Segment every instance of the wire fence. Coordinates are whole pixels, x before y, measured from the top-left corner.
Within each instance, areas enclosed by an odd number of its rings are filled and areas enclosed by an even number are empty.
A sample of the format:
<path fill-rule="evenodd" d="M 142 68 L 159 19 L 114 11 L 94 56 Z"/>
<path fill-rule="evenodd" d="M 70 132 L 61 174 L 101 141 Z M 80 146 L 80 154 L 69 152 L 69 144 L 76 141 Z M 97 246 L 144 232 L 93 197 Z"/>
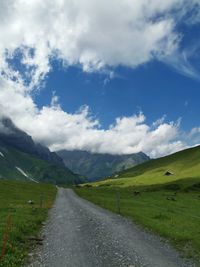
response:
<path fill-rule="evenodd" d="M 174 208 L 174 206 L 172 207 L 162 207 L 162 206 L 151 203 L 148 202 L 142 199 L 139 198 L 142 196 L 136 195 L 135 196 L 135 203 L 137 203 L 144 206 L 149 207 L 155 208 L 160 211 L 166 212 L 167 210 L 167 208 Z M 182 210 L 176 206 L 174 212 L 179 214 L 183 216 L 183 217 L 187 217 L 200 220 L 200 216 L 196 215 L 189 214 L 188 211 L 188 206 L 187 208 L 187 212 Z M 117 213 L 121 213 L 123 209 L 123 204 L 122 206 L 123 199 L 120 193 L 121 192 L 116 192 L 116 209 Z M 136 198 L 137 196 L 137 200 Z M 186 207 L 185 208 L 186 210 Z"/>

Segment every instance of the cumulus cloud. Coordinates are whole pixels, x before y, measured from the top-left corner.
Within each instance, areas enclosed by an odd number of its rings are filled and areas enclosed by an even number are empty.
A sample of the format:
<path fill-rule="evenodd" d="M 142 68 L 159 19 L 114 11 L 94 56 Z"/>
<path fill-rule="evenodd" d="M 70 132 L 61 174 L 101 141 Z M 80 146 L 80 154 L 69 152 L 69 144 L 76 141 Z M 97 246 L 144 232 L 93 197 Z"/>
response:
<path fill-rule="evenodd" d="M 108 1 L 104 0 L 99 1 L 85 0 L 46 0 L 42 1 L 36 0 L 2 0 L 0 4 L 0 35 L 1 39 L 0 48 L 0 66 L 5 75 L 12 75 L 16 79 L 20 79 L 20 75 L 19 71 L 11 72 L 11 67 L 7 64 L 7 60 L 21 54 L 20 60 L 27 70 L 26 75 L 31 75 L 30 88 L 37 86 L 45 76 L 51 69 L 50 60 L 55 57 L 62 60 L 66 66 L 76 64 L 82 66 L 84 71 L 99 71 L 107 67 L 114 67 L 119 65 L 123 65 L 134 68 L 155 58 L 166 61 L 171 55 L 178 54 L 179 44 L 181 37 L 180 33 L 175 31 L 177 22 L 179 17 L 183 17 L 187 14 L 187 10 L 191 10 L 199 1 L 193 0 L 189 3 L 185 0 L 145 0 L 135 1 L 127 0 L 123 1 L 117 0 L 112 0 Z M 199 15 L 197 14 L 193 16 L 193 21 Z"/>
<path fill-rule="evenodd" d="M 36 141 L 44 143 L 53 150 L 64 149 L 84 149 L 96 152 L 123 153 L 131 153 L 143 151 L 154 157 L 167 154 L 184 148 L 185 144 L 178 139 L 179 125 L 173 122 L 166 123 L 164 117 L 151 125 L 147 125 L 143 114 L 119 118 L 107 129 L 101 129 L 99 121 L 90 114 L 88 107 L 84 107 L 74 114 L 67 113 L 60 107 L 58 98 L 54 93 L 50 106 L 45 106 L 40 109 L 35 104 L 31 95 L 40 88 L 46 76 L 51 70 L 51 60 L 61 60 L 64 68 L 70 65 L 77 65 L 87 72 L 109 70 L 110 78 L 114 77 L 113 69 L 119 65 L 135 68 L 154 59 L 161 60 L 169 64 L 174 64 L 175 68 L 180 69 L 190 77 L 194 71 L 190 67 L 188 59 L 182 60 L 180 56 L 180 44 L 182 36 L 176 29 L 178 21 L 186 15 L 188 10 L 192 10 L 195 5 L 199 5 L 199 1 L 195 0 L 188 1 L 184 0 L 142 0 L 138 1 L 126 0 L 95 1 L 91 0 L 28 0 L 0 0 L 0 9 L 0 112 L 11 117 L 18 126 L 29 133 Z M 191 23 L 197 23 L 199 14 L 196 14 L 193 18 Z M 18 62 L 17 66 L 13 63 Z"/>
<path fill-rule="evenodd" d="M 62 149 L 72 150 L 77 149 L 85 150 L 93 152 L 119 154 L 125 154 L 136 153 L 142 151 L 153 157 L 162 156 L 177 151 L 186 147 L 183 141 L 178 140 L 179 132 L 179 122 L 175 123 L 173 122 L 167 123 L 163 117 L 150 125 L 145 124 L 146 117 L 141 113 L 128 117 L 121 117 L 116 119 L 115 122 L 106 129 L 101 128 L 99 120 L 94 117 L 87 106 L 84 106 L 74 114 L 68 113 L 61 108 L 58 101 L 58 97 L 54 93 L 50 105 L 39 109 L 34 103 L 29 93 L 20 90 L 13 81 L 1 81 L 0 100 L 1 98 L 0 113 L 11 117 L 18 127 L 24 130 L 32 136 L 36 142 L 44 144 L 54 151 Z"/>
<path fill-rule="evenodd" d="M 190 143 L 190 145 L 194 146 L 198 144 L 200 144 L 200 127 L 195 127 L 192 129 L 191 130 L 188 135 L 185 136 L 185 139 L 187 143 Z M 192 143 L 191 141 L 192 139 Z"/>

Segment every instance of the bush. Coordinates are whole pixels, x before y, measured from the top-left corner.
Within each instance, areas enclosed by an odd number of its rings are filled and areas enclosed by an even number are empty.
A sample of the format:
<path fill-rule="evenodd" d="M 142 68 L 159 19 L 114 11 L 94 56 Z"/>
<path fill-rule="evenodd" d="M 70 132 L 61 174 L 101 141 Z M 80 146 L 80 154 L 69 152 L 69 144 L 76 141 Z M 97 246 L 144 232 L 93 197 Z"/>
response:
<path fill-rule="evenodd" d="M 196 183 L 191 186 L 187 188 L 187 190 L 192 191 L 200 191 L 200 183 Z"/>
<path fill-rule="evenodd" d="M 169 184 L 164 187 L 166 190 L 177 191 L 181 189 L 181 188 L 179 184 Z"/>
<path fill-rule="evenodd" d="M 89 188 L 93 186 L 89 184 L 85 184 L 84 187 L 85 187 Z"/>

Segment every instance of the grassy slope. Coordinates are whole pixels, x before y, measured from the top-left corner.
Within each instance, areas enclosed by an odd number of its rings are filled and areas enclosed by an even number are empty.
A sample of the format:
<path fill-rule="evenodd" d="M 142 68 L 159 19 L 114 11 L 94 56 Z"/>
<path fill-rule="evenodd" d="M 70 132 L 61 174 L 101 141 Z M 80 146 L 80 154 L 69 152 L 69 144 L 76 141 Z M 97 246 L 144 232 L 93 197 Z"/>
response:
<path fill-rule="evenodd" d="M 12 148 L 8 148 L 2 151 L 5 157 L 0 156 L 0 175 L 5 178 L 9 179 L 26 180 L 27 182 L 27 178 L 23 176 L 20 172 L 16 170 L 15 166 L 19 167 L 29 175 L 38 181 L 61 184 L 73 184 L 75 179 L 79 178 L 66 168 L 61 167 L 35 157 Z"/>
<path fill-rule="evenodd" d="M 76 192 L 81 196 L 103 207 L 118 213 L 117 202 L 117 194 L 120 194 L 120 210 L 121 214 L 130 218 L 136 222 L 144 226 L 163 237 L 168 239 L 187 256 L 197 257 L 200 260 L 200 232 L 199 228 L 200 220 L 200 147 L 196 147 L 191 149 L 185 150 L 166 157 L 150 161 L 137 166 L 121 173 L 119 178 L 106 180 L 94 183 L 81 188 L 76 188 Z M 164 174 L 168 169 L 175 174 L 171 176 L 165 176 Z M 141 192 L 141 196 L 134 196 L 135 191 Z"/>
<path fill-rule="evenodd" d="M 56 194 L 56 189 L 53 185 L 43 184 L 28 183 L 16 181 L 11 181 L 1 180 L 0 183 L 0 253 L 2 252 L 3 238 L 5 231 L 6 227 L 6 223 L 9 215 L 11 216 L 12 223 L 12 227 L 10 232 L 5 256 L 3 260 L 4 261 L 0 261 L 0 266 L 8 267 L 17 266 L 22 266 L 24 259 L 27 255 L 30 246 L 34 245 L 33 241 L 28 240 L 28 236 L 32 236 L 37 234 L 41 227 L 41 224 L 46 218 L 48 210 L 52 205 Z M 27 201 L 31 199 L 34 201 L 34 205 L 27 204 Z M 41 196 L 43 193 L 43 203 L 42 207 L 40 206 Z"/>
<path fill-rule="evenodd" d="M 200 146 L 193 148 L 189 149 L 173 154 L 169 156 L 154 160 L 151 160 L 135 167 L 127 170 L 119 174 L 119 179 L 110 179 L 94 183 L 94 185 L 101 185 L 105 184 L 107 185 L 127 187 L 130 186 L 140 186 L 145 185 L 143 186 L 158 184 L 163 184 L 179 180 L 191 178 L 196 178 L 200 177 Z M 163 174 L 168 170 L 175 174 L 171 176 L 166 176 Z"/>
<path fill-rule="evenodd" d="M 200 192 L 179 192 L 175 198 L 177 201 L 171 201 L 167 200 L 167 197 L 172 196 L 174 197 L 174 192 L 165 190 L 151 191 L 146 191 L 141 193 L 141 196 L 137 197 L 133 195 L 134 189 L 130 188 L 98 187 L 100 188 L 76 188 L 75 191 L 82 197 L 102 207 L 117 213 L 119 212 L 117 202 L 117 195 L 120 195 L 120 214 L 132 219 L 135 222 L 142 225 L 151 231 L 171 241 L 171 243 L 183 252 L 184 256 L 189 257 L 200 258 L 200 230 L 199 226 L 200 222 L 200 197 L 199 199 Z"/>

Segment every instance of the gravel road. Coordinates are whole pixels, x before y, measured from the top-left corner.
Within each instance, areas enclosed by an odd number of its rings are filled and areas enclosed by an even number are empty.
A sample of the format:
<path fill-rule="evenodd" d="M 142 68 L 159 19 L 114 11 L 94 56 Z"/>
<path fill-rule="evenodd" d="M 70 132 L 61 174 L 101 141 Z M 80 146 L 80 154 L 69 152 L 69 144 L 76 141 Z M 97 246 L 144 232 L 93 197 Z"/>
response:
<path fill-rule="evenodd" d="M 120 267 L 140 267 L 144 266 L 149 267 L 192 267 L 196 265 L 186 262 L 179 257 L 175 251 L 166 244 L 162 242 L 156 237 L 142 230 L 130 221 L 118 215 L 114 214 L 78 197 L 72 190 L 59 188 L 57 198 L 55 204 L 50 213 L 49 219 L 44 229 L 45 240 L 43 246 L 39 249 L 37 257 L 29 267 Z"/>

